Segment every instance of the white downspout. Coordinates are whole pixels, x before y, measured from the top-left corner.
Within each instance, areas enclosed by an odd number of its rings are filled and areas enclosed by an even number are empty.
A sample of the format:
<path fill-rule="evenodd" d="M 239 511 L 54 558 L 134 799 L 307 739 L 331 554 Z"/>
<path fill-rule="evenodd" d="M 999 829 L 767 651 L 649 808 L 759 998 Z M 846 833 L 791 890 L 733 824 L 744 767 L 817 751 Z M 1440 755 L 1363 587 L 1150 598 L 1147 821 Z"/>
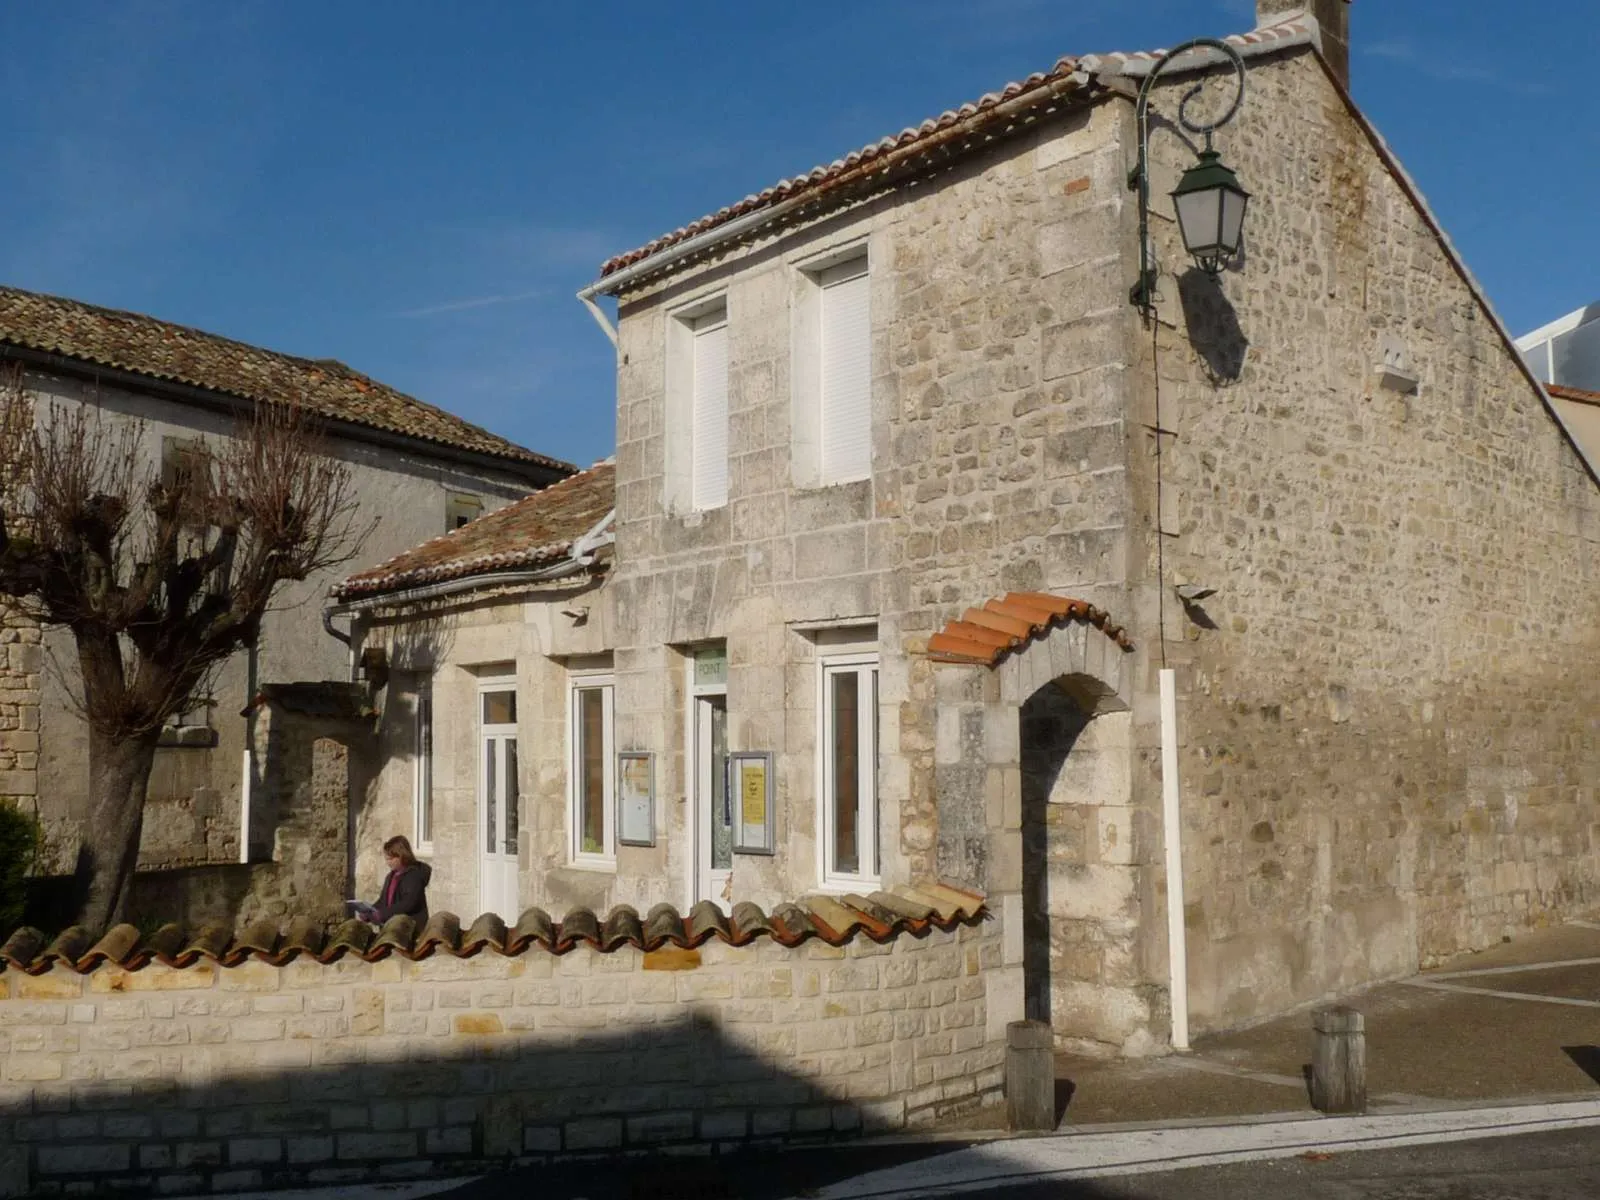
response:
<path fill-rule="evenodd" d="M 588 287 L 577 293 L 577 297 L 583 304 L 614 346 L 618 345 L 618 332 L 601 307 L 596 303 L 594 298 L 598 293 L 596 287 Z"/>
<path fill-rule="evenodd" d="M 1189 1016 L 1184 888 L 1182 857 L 1175 671 L 1164 667 L 1159 673 L 1163 803 L 1163 825 L 1165 849 L 1171 1027 L 1171 1043 L 1174 1050 L 1189 1050 Z"/>
<path fill-rule="evenodd" d="M 252 788 L 252 752 L 247 747 L 242 753 L 242 770 L 239 849 L 238 861 L 242 864 L 248 864 L 250 860 L 251 798 Z"/>

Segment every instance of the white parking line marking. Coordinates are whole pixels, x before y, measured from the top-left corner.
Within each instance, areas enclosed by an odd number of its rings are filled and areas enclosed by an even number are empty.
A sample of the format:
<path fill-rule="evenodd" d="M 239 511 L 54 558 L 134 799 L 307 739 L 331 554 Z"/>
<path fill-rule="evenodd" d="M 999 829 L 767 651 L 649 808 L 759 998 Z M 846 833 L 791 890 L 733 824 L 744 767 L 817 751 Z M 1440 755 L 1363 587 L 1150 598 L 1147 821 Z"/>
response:
<path fill-rule="evenodd" d="M 1600 965 L 1600 956 L 1576 959 L 1556 960 L 1527 964 L 1463 970 L 1450 972 L 1430 973 L 1421 978 L 1429 980 L 1444 980 L 1480 976 L 1500 975 L 1581 966 Z"/>
<path fill-rule="evenodd" d="M 1427 979 L 1407 979 L 1398 982 L 1405 986 L 1469 996 L 1486 997 L 1587 1008 L 1600 1008 L 1600 1001 L 1548 996 L 1537 994 L 1475 988 L 1445 983 L 1437 983 Z"/>

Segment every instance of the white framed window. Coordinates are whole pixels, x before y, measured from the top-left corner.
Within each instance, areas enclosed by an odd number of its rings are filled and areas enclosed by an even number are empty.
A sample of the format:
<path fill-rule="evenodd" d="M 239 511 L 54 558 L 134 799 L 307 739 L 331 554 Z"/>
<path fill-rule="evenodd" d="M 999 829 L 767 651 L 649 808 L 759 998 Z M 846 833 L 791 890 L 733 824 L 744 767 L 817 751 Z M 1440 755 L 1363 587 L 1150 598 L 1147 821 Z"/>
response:
<path fill-rule="evenodd" d="M 712 511 L 727 505 L 729 488 L 729 313 L 726 294 L 695 299 L 671 313 L 667 320 L 664 490 L 663 501 L 667 512 L 679 515 Z"/>
<path fill-rule="evenodd" d="M 432 853 L 434 836 L 433 823 L 433 679 L 431 674 L 419 673 L 416 678 L 415 715 L 414 831 L 418 850 Z"/>
<path fill-rule="evenodd" d="M 868 479 L 872 469 L 871 326 L 869 259 L 865 245 L 859 243 L 831 249 L 798 264 L 793 298 L 792 431 L 794 483 L 801 487 L 817 487 Z"/>
<path fill-rule="evenodd" d="M 869 279 L 865 255 L 822 270 L 818 276 L 821 306 L 820 335 L 820 373 L 819 469 L 823 485 L 869 478 L 871 473 L 871 389 Z"/>
<path fill-rule="evenodd" d="M 614 681 L 609 673 L 575 673 L 569 677 L 569 733 L 570 763 L 568 772 L 570 855 L 572 863 L 609 869 L 615 865 L 614 803 L 615 789 Z"/>
<path fill-rule="evenodd" d="M 729 403 L 728 386 L 728 324 L 725 306 L 697 318 L 693 321 L 693 385 L 691 449 L 691 507 L 697 512 L 724 507 L 728 500 Z"/>
<path fill-rule="evenodd" d="M 841 648 L 818 655 L 818 760 L 821 844 L 820 878 L 823 886 L 858 886 L 877 883 L 879 878 L 878 735 L 878 657 L 876 651 Z"/>

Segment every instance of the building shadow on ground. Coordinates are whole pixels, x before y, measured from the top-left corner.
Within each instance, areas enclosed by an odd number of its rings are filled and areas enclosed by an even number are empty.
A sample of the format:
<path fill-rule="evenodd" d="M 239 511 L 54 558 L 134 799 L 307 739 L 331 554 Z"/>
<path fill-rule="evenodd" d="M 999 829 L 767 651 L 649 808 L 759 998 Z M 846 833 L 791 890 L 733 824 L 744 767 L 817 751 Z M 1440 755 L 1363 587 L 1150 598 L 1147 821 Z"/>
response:
<path fill-rule="evenodd" d="M 765 1152 L 746 1150 L 696 1158 L 660 1156 L 553 1164 L 487 1175 L 443 1194 L 454 1200 L 511 1200 L 515 1197 L 536 1196 L 541 1200 L 783 1200 L 846 1194 L 864 1199 L 880 1194 L 905 1196 L 914 1183 L 860 1178 L 869 1174 L 946 1157 L 970 1148 L 970 1144 L 945 1139 L 938 1142 L 903 1140 L 895 1142 L 840 1144 Z M 1049 1181 L 1051 1200 L 1130 1200 L 1135 1194 L 1125 1187 L 1113 1194 L 1095 1181 Z M 967 1195 L 1005 1197 L 1016 1184 L 1036 1181 L 1019 1180 L 1010 1169 L 997 1162 L 994 1177 L 975 1182 Z"/>
<path fill-rule="evenodd" d="M 356 989 L 344 1010 L 327 1012 L 323 988 L 296 989 L 288 978 L 259 1013 L 244 992 L 210 990 L 104 993 L 81 1050 L 66 1054 L 63 1078 L 0 1090 L 0 1171 L 0 1194 L 89 1191 L 176 1195 L 298 1187 L 473 1178 L 459 1196 L 619 1197 L 772 1198 L 812 1194 L 868 1171 L 949 1153 L 985 1137 L 867 1139 L 903 1133 L 879 1101 L 852 1101 L 844 1086 L 795 1075 L 762 1047 L 787 1032 L 773 1023 L 727 1024 L 685 1002 L 674 1017 L 621 1030 L 604 1028 L 604 1012 L 554 1005 L 559 989 L 609 984 L 607 975 L 552 980 L 537 989 L 544 1001 L 462 1011 L 444 1006 L 451 990 L 511 987 L 468 977 L 466 962 L 459 983 L 439 982 L 434 1009 L 366 1007 L 380 988 Z M 847 1078 L 861 1051 L 843 1044 L 820 1056 Z M 1065 1200 L 1097 1200 L 1103 1193 L 1073 1183 L 1057 1193 Z M 176 1020 L 157 1011 L 176 999 L 188 1016 Z M 549 1020 L 601 1026 L 558 1032 Z M 537 1022 L 543 1042 L 515 1026 Z"/>
<path fill-rule="evenodd" d="M 1586 1073 L 1596 1084 L 1600 1084 L 1600 1046 L 1591 1045 L 1562 1046 L 1563 1051 L 1573 1063 Z"/>

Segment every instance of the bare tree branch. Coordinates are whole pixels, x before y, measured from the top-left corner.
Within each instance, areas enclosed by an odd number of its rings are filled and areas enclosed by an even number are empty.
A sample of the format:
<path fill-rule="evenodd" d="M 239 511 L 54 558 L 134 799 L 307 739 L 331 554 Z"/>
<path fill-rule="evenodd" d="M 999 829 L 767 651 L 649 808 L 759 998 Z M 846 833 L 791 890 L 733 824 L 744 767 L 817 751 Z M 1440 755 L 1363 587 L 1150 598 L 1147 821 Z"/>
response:
<path fill-rule="evenodd" d="M 326 452 L 319 427 L 297 403 L 261 404 L 219 448 L 188 442 L 175 463 L 150 462 L 143 425 L 106 417 L 93 400 L 76 406 L 51 405 L 40 414 L 18 371 L 0 381 L 0 595 L 14 597 L 42 622 L 69 629 L 76 644 L 84 716 L 89 726 L 93 836 L 122 843 L 90 847 L 80 868 L 87 896 L 85 921 L 102 925 L 120 911 L 136 857 L 143 799 L 159 730 L 209 689 L 222 662 L 256 640 L 275 593 L 286 583 L 301 581 L 352 559 L 373 525 L 359 522 L 349 466 Z"/>

